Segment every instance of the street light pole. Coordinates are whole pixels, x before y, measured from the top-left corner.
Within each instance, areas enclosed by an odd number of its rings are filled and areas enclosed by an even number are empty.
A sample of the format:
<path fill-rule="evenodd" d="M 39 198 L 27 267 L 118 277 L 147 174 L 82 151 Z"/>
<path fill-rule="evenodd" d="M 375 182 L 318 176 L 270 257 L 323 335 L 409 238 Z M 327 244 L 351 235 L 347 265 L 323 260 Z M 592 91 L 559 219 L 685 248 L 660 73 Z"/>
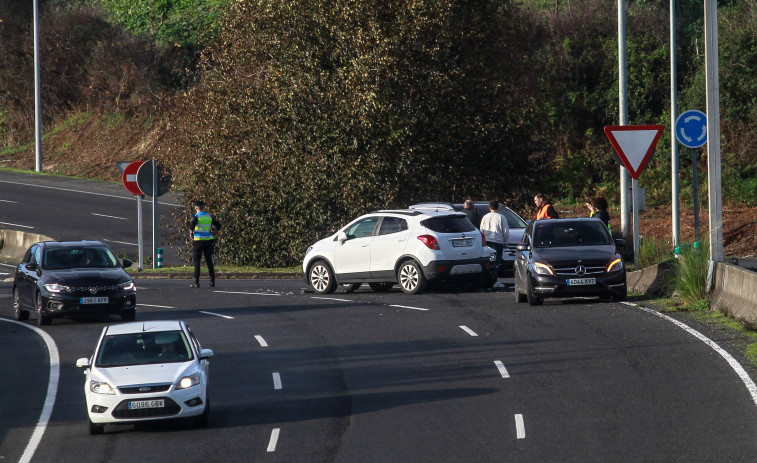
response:
<path fill-rule="evenodd" d="M 626 54 L 626 25 L 625 0 L 618 0 L 618 51 L 619 73 L 619 126 L 628 125 L 628 100 Z M 631 230 L 629 229 L 630 219 L 630 211 L 629 184 L 630 176 L 626 168 L 621 165 L 619 169 L 620 177 L 621 225 L 621 231 L 624 239 L 630 242 L 631 236 Z"/>
<path fill-rule="evenodd" d="M 721 168 L 720 126 L 718 51 L 717 12 L 717 0 L 704 0 L 706 84 L 707 114 L 708 189 L 710 261 L 720 262 L 724 261 L 722 218 L 722 191 Z"/>
<path fill-rule="evenodd" d="M 40 80 L 39 45 L 39 29 L 38 0 L 33 0 L 34 30 L 34 66 L 35 98 L 35 155 L 36 160 L 35 165 L 36 172 L 42 172 L 42 170 L 41 121 Z"/>

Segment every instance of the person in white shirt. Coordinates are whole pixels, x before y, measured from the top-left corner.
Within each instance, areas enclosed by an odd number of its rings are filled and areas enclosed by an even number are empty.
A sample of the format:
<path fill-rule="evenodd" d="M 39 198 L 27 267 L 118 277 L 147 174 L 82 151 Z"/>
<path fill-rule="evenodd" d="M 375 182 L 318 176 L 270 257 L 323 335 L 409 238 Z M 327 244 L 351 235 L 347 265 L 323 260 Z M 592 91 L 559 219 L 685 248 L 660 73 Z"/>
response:
<path fill-rule="evenodd" d="M 492 248 L 496 251 L 496 261 L 498 268 L 502 263 L 502 259 L 503 251 L 509 239 L 509 230 L 506 218 L 498 212 L 499 204 L 498 200 L 492 200 L 489 204 L 490 212 L 482 217 L 480 225 L 480 230 L 484 235 L 488 246 Z"/>

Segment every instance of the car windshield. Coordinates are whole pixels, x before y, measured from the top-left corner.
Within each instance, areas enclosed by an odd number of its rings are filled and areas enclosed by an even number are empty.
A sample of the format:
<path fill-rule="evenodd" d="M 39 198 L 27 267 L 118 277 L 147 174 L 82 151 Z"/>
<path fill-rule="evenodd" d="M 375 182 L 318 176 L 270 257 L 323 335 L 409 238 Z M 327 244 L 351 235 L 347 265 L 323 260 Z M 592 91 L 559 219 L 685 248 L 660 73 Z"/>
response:
<path fill-rule="evenodd" d="M 456 233 L 477 231 L 476 229 L 467 218 L 466 216 L 441 216 L 439 217 L 433 217 L 422 221 L 421 224 L 433 231 L 439 233 Z"/>
<path fill-rule="evenodd" d="M 107 247 L 67 247 L 65 248 L 56 248 L 46 249 L 43 256 L 42 268 L 51 269 L 98 268 L 114 268 L 118 266 L 118 260 Z"/>
<path fill-rule="evenodd" d="M 193 359 L 193 354 L 187 339 L 182 331 L 162 331 L 160 332 L 144 332 L 115 335 L 106 335 L 102 342 L 96 357 L 96 366 L 101 367 L 115 367 L 180 362 L 185 362 Z"/>
<path fill-rule="evenodd" d="M 608 231 L 601 221 L 565 222 L 559 221 L 545 220 L 534 223 L 533 236 L 533 243 L 536 248 L 566 247 L 608 245 L 613 244 Z"/>

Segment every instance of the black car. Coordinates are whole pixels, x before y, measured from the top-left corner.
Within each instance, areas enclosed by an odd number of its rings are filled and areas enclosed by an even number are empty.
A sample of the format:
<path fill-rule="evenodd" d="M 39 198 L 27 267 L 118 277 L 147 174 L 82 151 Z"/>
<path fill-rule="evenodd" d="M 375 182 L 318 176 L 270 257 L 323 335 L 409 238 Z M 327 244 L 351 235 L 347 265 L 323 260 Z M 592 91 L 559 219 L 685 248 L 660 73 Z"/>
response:
<path fill-rule="evenodd" d="M 531 222 L 524 232 L 522 242 L 518 246 L 518 255 L 514 264 L 515 296 L 516 302 L 523 302 L 527 300 L 530 305 L 541 305 L 544 298 L 561 297 L 596 296 L 618 300 L 624 300 L 627 294 L 626 274 L 622 257 L 616 248 L 625 245 L 624 239 L 613 239 L 604 223 L 596 218 L 570 218 L 541 220 Z"/>
<path fill-rule="evenodd" d="M 38 325 L 50 324 L 50 318 L 91 314 L 119 314 L 124 321 L 134 320 L 136 315 L 136 288 L 132 279 L 123 269 L 133 263 L 126 258 L 121 263 L 108 246 L 98 241 L 80 241 L 62 242 L 46 241 L 33 244 L 26 252 L 15 273 L 13 289 L 14 316 L 16 320 L 27 320 L 31 310 L 36 313 Z"/>

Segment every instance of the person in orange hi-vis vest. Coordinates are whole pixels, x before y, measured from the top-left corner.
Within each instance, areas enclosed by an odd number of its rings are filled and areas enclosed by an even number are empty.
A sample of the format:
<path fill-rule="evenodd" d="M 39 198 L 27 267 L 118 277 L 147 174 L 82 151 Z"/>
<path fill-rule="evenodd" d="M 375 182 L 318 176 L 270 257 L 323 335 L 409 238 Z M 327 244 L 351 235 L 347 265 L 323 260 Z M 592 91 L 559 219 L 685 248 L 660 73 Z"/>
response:
<path fill-rule="evenodd" d="M 539 210 L 538 209 L 536 220 L 555 218 L 559 218 L 558 214 L 554 208 L 543 193 L 537 193 L 534 198 L 534 201 Z"/>

